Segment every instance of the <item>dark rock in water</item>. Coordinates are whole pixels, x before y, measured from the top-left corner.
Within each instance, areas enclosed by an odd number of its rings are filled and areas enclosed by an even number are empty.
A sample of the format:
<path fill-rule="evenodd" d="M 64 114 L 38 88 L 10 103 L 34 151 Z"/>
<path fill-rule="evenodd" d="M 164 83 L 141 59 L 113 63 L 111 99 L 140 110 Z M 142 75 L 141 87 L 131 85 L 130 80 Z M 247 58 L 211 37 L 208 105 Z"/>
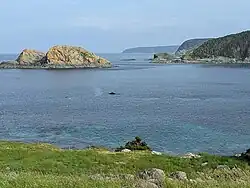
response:
<path fill-rule="evenodd" d="M 121 59 L 121 61 L 136 61 L 136 59 L 132 58 L 130 59 Z"/>
<path fill-rule="evenodd" d="M 115 95 L 117 93 L 113 92 L 109 92 L 110 95 Z"/>

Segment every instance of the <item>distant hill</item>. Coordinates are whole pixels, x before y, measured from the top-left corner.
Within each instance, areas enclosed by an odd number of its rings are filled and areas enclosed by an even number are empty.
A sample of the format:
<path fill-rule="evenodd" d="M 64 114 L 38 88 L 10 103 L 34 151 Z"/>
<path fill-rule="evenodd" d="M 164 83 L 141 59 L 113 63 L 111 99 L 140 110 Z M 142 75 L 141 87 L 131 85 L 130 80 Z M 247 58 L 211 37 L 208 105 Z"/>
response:
<path fill-rule="evenodd" d="M 147 47 L 142 47 L 130 48 L 123 51 L 122 53 L 165 53 L 163 52 L 171 53 L 175 53 L 175 52 L 178 48 L 180 46 L 176 45 L 172 45 L 170 46 L 163 46 Z"/>
<path fill-rule="evenodd" d="M 188 51 L 192 50 L 200 46 L 201 45 L 205 42 L 209 40 L 209 38 L 203 38 L 201 39 L 191 39 L 186 41 L 182 43 L 180 47 L 177 49 L 176 54 L 177 55 L 181 55 L 187 52 Z"/>
<path fill-rule="evenodd" d="M 204 43 L 199 47 L 189 54 L 191 58 L 200 58 L 198 59 L 207 58 L 221 57 L 234 58 L 243 61 L 247 58 L 250 58 L 250 31 L 245 31 L 240 33 L 228 35 L 223 37 L 215 38 L 217 39 L 212 39 Z"/>

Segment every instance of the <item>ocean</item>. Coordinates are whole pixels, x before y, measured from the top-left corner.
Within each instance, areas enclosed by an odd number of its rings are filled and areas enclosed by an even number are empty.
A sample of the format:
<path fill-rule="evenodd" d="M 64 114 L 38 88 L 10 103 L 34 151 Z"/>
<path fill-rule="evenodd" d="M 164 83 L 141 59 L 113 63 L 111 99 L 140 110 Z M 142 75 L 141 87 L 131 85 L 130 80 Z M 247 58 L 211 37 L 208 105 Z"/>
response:
<path fill-rule="evenodd" d="M 207 152 L 215 154 L 230 155 L 243 152 L 250 147 L 250 69 L 246 67 L 236 67 L 189 65 L 159 65 L 150 63 L 149 59 L 152 58 L 152 54 L 99 54 L 111 61 L 115 67 L 108 69 L 47 70 L 0 70 L 0 139 L 28 142 L 44 142 L 54 144 L 63 148 L 83 148 L 93 145 L 99 145 L 113 148 L 124 144 L 138 135 L 149 144 L 154 150 L 174 154 L 180 154 L 188 152 Z M 1 54 L 0 61 L 16 59 L 16 55 Z M 116 92 L 116 95 L 109 95 L 109 92 Z"/>

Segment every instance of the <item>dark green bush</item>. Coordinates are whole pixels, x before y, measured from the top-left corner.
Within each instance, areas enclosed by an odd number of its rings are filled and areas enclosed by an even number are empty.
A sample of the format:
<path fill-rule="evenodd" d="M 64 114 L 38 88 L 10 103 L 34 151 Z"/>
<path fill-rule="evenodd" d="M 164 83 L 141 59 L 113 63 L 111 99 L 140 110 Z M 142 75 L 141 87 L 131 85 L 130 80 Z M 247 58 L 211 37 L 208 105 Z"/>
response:
<path fill-rule="evenodd" d="M 128 149 L 133 151 L 138 150 L 146 150 L 151 151 L 151 149 L 147 144 L 146 142 L 142 142 L 142 139 L 141 138 L 137 136 L 136 138 L 135 136 L 135 140 L 130 141 L 125 144 L 125 146 L 122 146 L 118 148 L 117 147 L 115 151 L 119 152 L 123 150 L 124 149 Z"/>

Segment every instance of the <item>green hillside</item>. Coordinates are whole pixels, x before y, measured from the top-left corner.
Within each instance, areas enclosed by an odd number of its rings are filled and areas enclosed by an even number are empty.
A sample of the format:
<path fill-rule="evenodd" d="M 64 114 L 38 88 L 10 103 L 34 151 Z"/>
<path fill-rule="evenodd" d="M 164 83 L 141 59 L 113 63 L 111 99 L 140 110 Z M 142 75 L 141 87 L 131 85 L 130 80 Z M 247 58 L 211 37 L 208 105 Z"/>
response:
<path fill-rule="evenodd" d="M 230 58 L 234 58 L 238 60 L 244 61 L 245 59 L 250 57 L 250 31 L 246 31 L 240 33 L 228 35 L 223 37 L 215 38 L 217 39 L 212 39 L 206 42 L 199 47 L 193 50 L 193 52 L 189 54 L 191 58 L 197 59 L 208 58 L 225 57 Z"/>

